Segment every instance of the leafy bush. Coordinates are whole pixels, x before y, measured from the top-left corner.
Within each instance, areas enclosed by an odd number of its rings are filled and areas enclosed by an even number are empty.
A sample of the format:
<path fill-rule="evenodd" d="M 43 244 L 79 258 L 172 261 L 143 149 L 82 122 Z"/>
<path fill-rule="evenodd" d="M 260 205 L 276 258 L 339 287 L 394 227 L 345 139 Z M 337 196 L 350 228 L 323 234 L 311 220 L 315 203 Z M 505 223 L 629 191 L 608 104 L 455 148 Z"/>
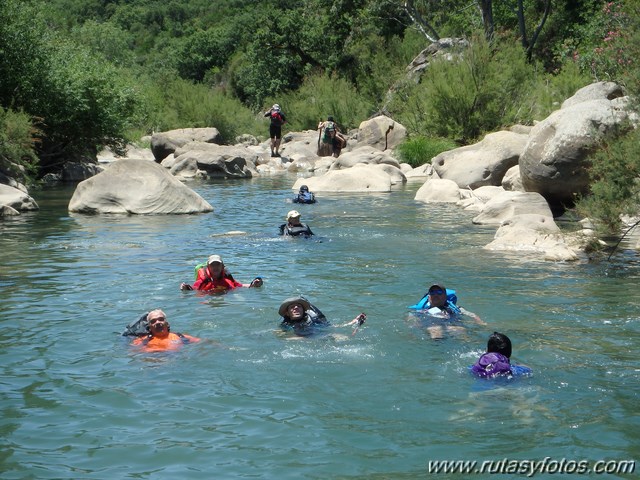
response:
<path fill-rule="evenodd" d="M 296 91 L 267 99 L 267 105 L 277 103 L 281 105 L 287 117 L 289 130 L 297 131 L 310 129 L 315 130 L 320 120 L 324 121 L 329 115 L 333 116 L 343 131 L 358 127 L 361 121 L 371 115 L 374 106 L 367 102 L 347 80 L 326 75 L 313 75 L 306 78 L 301 87 Z"/>
<path fill-rule="evenodd" d="M 592 165 L 589 173 L 592 181 L 591 188 L 591 194 L 580 199 L 575 208 L 582 214 L 590 218 L 598 227 L 602 233 L 618 233 L 621 225 L 620 214 L 637 215 L 640 202 L 640 130 L 636 129 L 624 136 L 603 146 L 604 147 L 592 156 Z"/>
<path fill-rule="evenodd" d="M 576 62 L 569 61 L 560 69 L 554 73 L 541 76 L 534 85 L 531 93 L 532 117 L 535 119 L 541 119 L 545 118 L 554 111 L 559 109 L 563 101 L 570 97 L 579 89 L 591 83 L 590 77 L 586 74 L 582 72 Z"/>
<path fill-rule="evenodd" d="M 398 88 L 398 94 L 390 106 L 398 120 L 415 133 L 455 139 L 460 144 L 471 143 L 486 133 L 507 125 L 518 123 L 529 124 L 532 120 L 534 105 L 530 93 L 537 74 L 534 66 L 528 64 L 520 47 L 506 42 L 495 48 L 488 44 L 480 35 L 472 40 L 470 47 L 457 57 L 450 59 L 443 57 L 432 60 L 420 83 L 415 86 L 408 82 Z"/>
<path fill-rule="evenodd" d="M 0 85 L 0 105 L 22 111 L 41 120 L 42 140 L 37 146 L 42 167 L 52 164 L 63 158 L 68 158 L 91 152 L 99 145 L 107 145 L 117 150 L 122 149 L 124 132 L 136 119 L 138 112 L 137 94 L 131 83 L 124 81 L 122 74 L 102 57 L 92 53 L 86 48 L 57 37 L 49 29 L 40 11 L 32 3 L 9 0 L 0 4 L 0 70 L 3 76 Z"/>
<path fill-rule="evenodd" d="M 35 151 L 38 131 L 33 125 L 30 117 L 24 113 L 0 108 L 0 171 L 24 183 L 35 176 L 38 160 Z"/>
<path fill-rule="evenodd" d="M 443 138 L 415 137 L 405 141 L 395 149 L 400 159 L 414 168 L 431 162 L 434 157 L 441 153 L 459 147 L 454 141 Z"/>
<path fill-rule="evenodd" d="M 163 78 L 146 79 L 145 100 L 149 114 L 144 122 L 143 132 L 136 130 L 134 134 L 146 133 L 191 127 L 195 128 L 214 127 L 218 129 L 225 143 L 234 143 L 237 135 L 245 133 L 257 134 L 260 130 L 261 124 L 247 107 L 242 105 L 240 101 L 226 95 L 221 91 L 215 91 L 206 86 L 192 83 L 182 79 L 168 76 Z"/>

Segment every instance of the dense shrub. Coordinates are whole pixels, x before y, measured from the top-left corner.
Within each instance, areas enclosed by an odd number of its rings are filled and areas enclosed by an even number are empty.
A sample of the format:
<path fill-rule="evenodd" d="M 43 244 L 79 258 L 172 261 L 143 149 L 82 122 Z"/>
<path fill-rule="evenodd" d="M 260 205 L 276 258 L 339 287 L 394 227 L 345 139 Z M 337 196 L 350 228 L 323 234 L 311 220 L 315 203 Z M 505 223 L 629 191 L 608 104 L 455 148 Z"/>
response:
<path fill-rule="evenodd" d="M 432 61 L 418 85 L 406 82 L 389 106 L 394 115 L 414 133 L 455 139 L 462 144 L 470 143 L 483 135 L 500 127 L 516 123 L 530 123 L 533 118 L 534 104 L 530 96 L 533 84 L 536 80 L 536 70 L 526 62 L 521 50 L 517 45 L 502 43 L 496 49 L 478 35 L 473 40 L 470 47 L 455 58 L 442 57 Z"/>
<path fill-rule="evenodd" d="M 320 120 L 325 121 L 329 115 L 333 116 L 340 127 L 344 131 L 358 127 L 361 121 L 369 117 L 373 109 L 373 105 L 360 95 L 349 81 L 344 79 L 322 75 L 311 75 L 305 79 L 302 85 L 297 91 L 284 94 L 278 97 L 267 98 L 267 106 L 277 102 L 282 106 L 287 116 L 288 124 L 287 129 L 297 131 L 310 129 L 315 130 Z"/>
<path fill-rule="evenodd" d="M 621 224 L 620 215 L 624 214 L 637 215 L 640 202 L 640 130 L 636 129 L 624 136 L 603 146 L 597 153 L 592 156 L 592 165 L 590 170 L 591 186 L 591 194 L 579 200 L 577 207 L 578 211 L 591 219 L 603 233 L 618 233 Z"/>
<path fill-rule="evenodd" d="M 215 91 L 208 87 L 178 78 L 166 76 L 163 78 L 145 79 L 145 100 L 148 112 L 144 126 L 137 134 L 143 134 L 174 129 L 191 127 L 195 128 L 208 127 L 216 127 L 226 143 L 234 143 L 236 135 L 247 133 L 259 134 L 261 125 L 255 115 L 238 100 L 227 95 L 221 91 Z"/>
<path fill-rule="evenodd" d="M 430 162 L 436 156 L 441 153 L 459 147 L 456 143 L 451 140 L 443 138 L 433 138 L 420 136 L 408 139 L 396 148 L 396 152 L 401 160 L 415 168 Z"/>
<path fill-rule="evenodd" d="M 38 130 L 33 126 L 31 118 L 25 113 L 0 108 L 0 171 L 24 183 L 32 180 L 35 175 L 38 162 L 35 147 L 37 140 Z"/>

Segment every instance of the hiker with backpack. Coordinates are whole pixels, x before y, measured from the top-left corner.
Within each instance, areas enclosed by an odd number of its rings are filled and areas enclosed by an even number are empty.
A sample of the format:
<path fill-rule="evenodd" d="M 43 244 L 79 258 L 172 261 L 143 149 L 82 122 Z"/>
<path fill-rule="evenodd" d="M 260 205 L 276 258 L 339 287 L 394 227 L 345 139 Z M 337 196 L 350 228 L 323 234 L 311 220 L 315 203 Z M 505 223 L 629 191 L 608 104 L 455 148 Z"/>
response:
<path fill-rule="evenodd" d="M 193 285 L 186 283 L 181 283 L 180 290 L 195 290 L 218 293 L 223 293 L 229 290 L 240 287 L 261 287 L 263 283 L 262 277 L 257 277 L 249 284 L 244 284 L 235 280 L 231 274 L 227 271 L 221 258 L 219 255 L 211 255 L 208 259 L 206 264 L 197 270 L 196 279 Z"/>
<path fill-rule="evenodd" d="M 282 125 L 286 122 L 286 118 L 279 105 L 278 104 L 274 104 L 271 109 L 263 115 L 270 118 L 270 124 L 269 133 L 271 141 L 270 148 L 271 146 L 271 157 L 280 157 L 279 150 L 278 152 L 280 146 L 282 133 Z"/>
<path fill-rule="evenodd" d="M 339 129 L 332 116 L 328 116 L 327 121 L 321 121 L 318 126 L 319 132 L 318 156 L 329 156 L 326 153 L 326 147 L 330 147 L 331 155 L 336 158 L 340 155 L 342 149 L 346 147 L 347 141 L 345 137 L 340 133 Z"/>

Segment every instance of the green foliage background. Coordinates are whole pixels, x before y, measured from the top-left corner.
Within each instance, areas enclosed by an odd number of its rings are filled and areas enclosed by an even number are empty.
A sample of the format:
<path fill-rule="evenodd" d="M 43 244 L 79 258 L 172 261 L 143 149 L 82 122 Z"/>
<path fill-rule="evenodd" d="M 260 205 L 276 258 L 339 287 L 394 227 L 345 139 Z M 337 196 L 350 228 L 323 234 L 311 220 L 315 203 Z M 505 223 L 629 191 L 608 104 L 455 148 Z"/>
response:
<path fill-rule="evenodd" d="M 597 79 L 621 82 L 634 97 L 640 88 L 638 61 L 639 1 L 586 0 L 556 2 L 530 57 L 524 53 L 528 37 L 522 37 L 514 11 L 504 2 L 492 2 L 496 33 L 488 43 L 476 3 L 468 0 L 416 0 L 412 3 L 431 35 L 467 38 L 472 46 L 453 59 L 433 61 L 419 80 L 408 77 L 406 67 L 430 43 L 397 0 L 40 0 L 3 0 L 0 4 L 0 106 L 3 110 L 0 137 L 0 166 L 23 166 L 39 176 L 64 161 L 88 158 L 104 145 L 117 150 L 146 134 L 173 128 L 215 126 L 229 144 L 242 132 L 264 137 L 267 129 L 261 113 L 275 101 L 283 106 L 292 130 L 315 129 L 319 120 L 332 114 L 344 130 L 356 128 L 362 120 L 384 112 L 407 127 L 411 139 L 398 151 L 413 164 L 428 160 L 433 151 L 446 146 L 472 143 L 488 132 L 516 123 L 529 124 L 546 116 L 577 89 Z M 524 0 L 524 24 L 530 34 L 541 19 L 544 1 Z M 635 154 L 631 142 L 623 141 L 607 150 L 613 156 Z M 594 181 L 612 183 L 606 171 L 595 167 L 603 158 L 593 158 Z M 598 186 L 593 192 L 593 201 L 611 201 Z M 633 199 L 632 187 L 625 194 Z"/>

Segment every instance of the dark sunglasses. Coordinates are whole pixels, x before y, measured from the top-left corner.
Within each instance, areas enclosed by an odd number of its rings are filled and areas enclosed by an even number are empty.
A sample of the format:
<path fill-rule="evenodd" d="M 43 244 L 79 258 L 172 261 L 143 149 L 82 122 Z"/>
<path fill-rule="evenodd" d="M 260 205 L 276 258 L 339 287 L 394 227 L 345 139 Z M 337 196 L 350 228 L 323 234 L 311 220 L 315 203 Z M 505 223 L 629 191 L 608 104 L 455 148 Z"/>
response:
<path fill-rule="evenodd" d="M 446 293 L 443 290 L 439 289 L 435 290 L 434 288 L 434 290 L 430 290 L 428 293 L 431 295 L 440 295 Z"/>

